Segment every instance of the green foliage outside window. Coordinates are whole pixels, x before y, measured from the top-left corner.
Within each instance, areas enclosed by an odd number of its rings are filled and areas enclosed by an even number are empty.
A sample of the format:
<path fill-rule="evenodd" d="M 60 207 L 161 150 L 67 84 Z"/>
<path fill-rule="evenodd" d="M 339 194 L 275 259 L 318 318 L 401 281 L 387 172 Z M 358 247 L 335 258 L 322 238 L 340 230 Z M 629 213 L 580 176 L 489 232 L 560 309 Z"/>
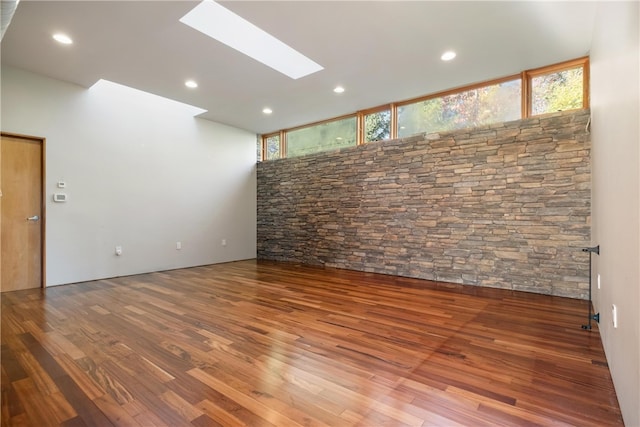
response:
<path fill-rule="evenodd" d="M 265 160 L 272 160 L 280 158 L 280 135 L 275 135 L 270 137 L 266 138 L 266 147 Z"/>
<path fill-rule="evenodd" d="M 429 133 L 475 127 L 493 123 L 515 120 L 521 118 L 521 81 L 519 79 L 430 99 L 412 104 L 405 105 L 398 108 L 398 136 L 403 137 L 423 132 Z"/>
<path fill-rule="evenodd" d="M 324 123 L 287 132 L 287 157 L 294 157 L 356 145 L 356 117 L 349 117 L 347 118 Z"/>
<path fill-rule="evenodd" d="M 546 74 L 532 78 L 531 83 L 532 105 L 532 114 L 534 115 L 566 110 L 583 108 L 583 68 L 579 67 L 554 73 Z"/>
<path fill-rule="evenodd" d="M 391 110 L 384 110 L 378 112 L 372 113 L 364 116 L 364 124 L 365 138 L 364 142 L 371 142 L 389 139 L 391 134 Z"/>
<path fill-rule="evenodd" d="M 281 143 L 280 134 L 274 133 L 264 138 L 264 144 L 258 144 L 257 157 L 267 160 L 299 156 L 377 141 L 384 141 L 396 136 L 391 126 L 392 120 L 397 123 L 397 137 L 401 138 L 416 134 L 449 131 L 521 119 L 523 101 L 527 103 L 526 117 L 558 111 L 583 108 L 585 104 L 585 68 L 588 64 L 588 58 L 581 58 L 564 63 L 522 72 L 526 79 L 524 86 L 531 89 L 523 95 L 523 81 L 518 77 L 499 83 L 466 90 L 451 91 L 447 94 L 399 106 L 395 109 L 390 105 L 355 114 L 350 117 L 330 121 L 293 130 L 286 131 L 286 155 L 280 151 Z M 357 127 L 360 122 L 363 129 Z M 570 68 L 562 69 L 563 65 Z"/>
<path fill-rule="evenodd" d="M 257 159 L 258 161 L 262 160 L 262 142 L 260 138 L 257 138 L 257 148 L 256 146 L 257 153 L 256 151 Z"/>

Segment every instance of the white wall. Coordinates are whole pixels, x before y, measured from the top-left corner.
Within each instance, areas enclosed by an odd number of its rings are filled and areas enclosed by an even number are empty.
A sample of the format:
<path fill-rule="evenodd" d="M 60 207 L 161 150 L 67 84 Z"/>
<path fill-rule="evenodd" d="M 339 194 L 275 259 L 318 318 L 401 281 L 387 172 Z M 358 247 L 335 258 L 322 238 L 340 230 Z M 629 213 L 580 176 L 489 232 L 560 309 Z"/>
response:
<path fill-rule="evenodd" d="M 600 312 L 600 332 L 625 423 L 629 426 L 640 426 L 640 173 L 640 130 L 639 125 L 640 111 L 639 2 L 598 2 L 591 54 L 591 88 L 593 179 L 592 234 L 593 244 L 600 244 L 601 254 L 594 257 L 594 275 L 601 275 L 601 290 L 594 289 L 594 303 L 596 311 Z M 612 304 L 617 305 L 619 327 L 614 329 L 612 323 Z"/>
<path fill-rule="evenodd" d="M 15 69 L 2 67 L 2 131 L 46 137 L 46 282 L 48 286 L 110 277 L 251 258 L 256 255 L 256 219 L 255 134 L 194 117 L 196 110 L 192 107 L 106 81 L 88 89 Z M 52 198 L 58 179 L 66 182 L 67 203 L 53 203 Z M 115 256 L 115 245 L 122 245 L 123 256 Z M 182 241 L 183 250 L 176 250 L 176 241 Z M 227 246 L 221 246 L 221 239 L 227 239 Z"/>

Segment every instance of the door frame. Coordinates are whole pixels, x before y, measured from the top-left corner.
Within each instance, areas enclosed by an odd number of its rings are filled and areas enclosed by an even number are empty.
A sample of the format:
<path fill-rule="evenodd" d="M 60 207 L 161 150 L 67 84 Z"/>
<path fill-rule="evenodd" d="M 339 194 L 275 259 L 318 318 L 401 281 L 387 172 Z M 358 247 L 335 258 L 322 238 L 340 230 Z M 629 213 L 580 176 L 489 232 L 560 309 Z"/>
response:
<path fill-rule="evenodd" d="M 41 281 L 40 288 L 42 289 L 46 287 L 46 216 L 46 164 L 45 159 L 46 161 L 46 138 L 2 131 L 1 130 L 0 135 L 3 136 L 27 140 L 40 143 L 41 152 L 41 219 L 40 223 L 41 233 L 41 246 L 40 250 L 41 264 Z"/>

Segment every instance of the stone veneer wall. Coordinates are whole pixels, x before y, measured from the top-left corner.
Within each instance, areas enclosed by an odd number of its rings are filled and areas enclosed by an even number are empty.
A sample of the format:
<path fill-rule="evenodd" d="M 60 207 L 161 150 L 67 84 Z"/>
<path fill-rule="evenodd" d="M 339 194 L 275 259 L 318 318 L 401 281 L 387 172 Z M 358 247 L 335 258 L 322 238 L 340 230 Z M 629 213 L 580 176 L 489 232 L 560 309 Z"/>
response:
<path fill-rule="evenodd" d="M 504 288 L 585 299 L 588 294 L 588 255 L 579 249 L 590 245 L 590 140 L 587 128 L 590 111 L 581 110 L 439 134 L 425 134 L 301 157 L 259 163 L 257 168 L 258 200 L 257 254 L 259 259 L 281 260 L 473 285 Z"/>

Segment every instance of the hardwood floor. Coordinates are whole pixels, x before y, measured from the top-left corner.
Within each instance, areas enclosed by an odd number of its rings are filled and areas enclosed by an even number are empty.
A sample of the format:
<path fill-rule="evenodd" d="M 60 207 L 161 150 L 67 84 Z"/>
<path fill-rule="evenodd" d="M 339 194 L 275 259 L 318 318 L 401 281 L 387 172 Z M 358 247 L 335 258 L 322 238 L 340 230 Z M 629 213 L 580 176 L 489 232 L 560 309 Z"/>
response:
<path fill-rule="evenodd" d="M 623 425 L 597 328 L 584 331 L 587 302 L 556 297 L 445 284 L 364 273 L 252 260 L 33 290 L 2 293 L 2 425 L 60 426 L 422 426 L 567 425 L 586 426 Z"/>

